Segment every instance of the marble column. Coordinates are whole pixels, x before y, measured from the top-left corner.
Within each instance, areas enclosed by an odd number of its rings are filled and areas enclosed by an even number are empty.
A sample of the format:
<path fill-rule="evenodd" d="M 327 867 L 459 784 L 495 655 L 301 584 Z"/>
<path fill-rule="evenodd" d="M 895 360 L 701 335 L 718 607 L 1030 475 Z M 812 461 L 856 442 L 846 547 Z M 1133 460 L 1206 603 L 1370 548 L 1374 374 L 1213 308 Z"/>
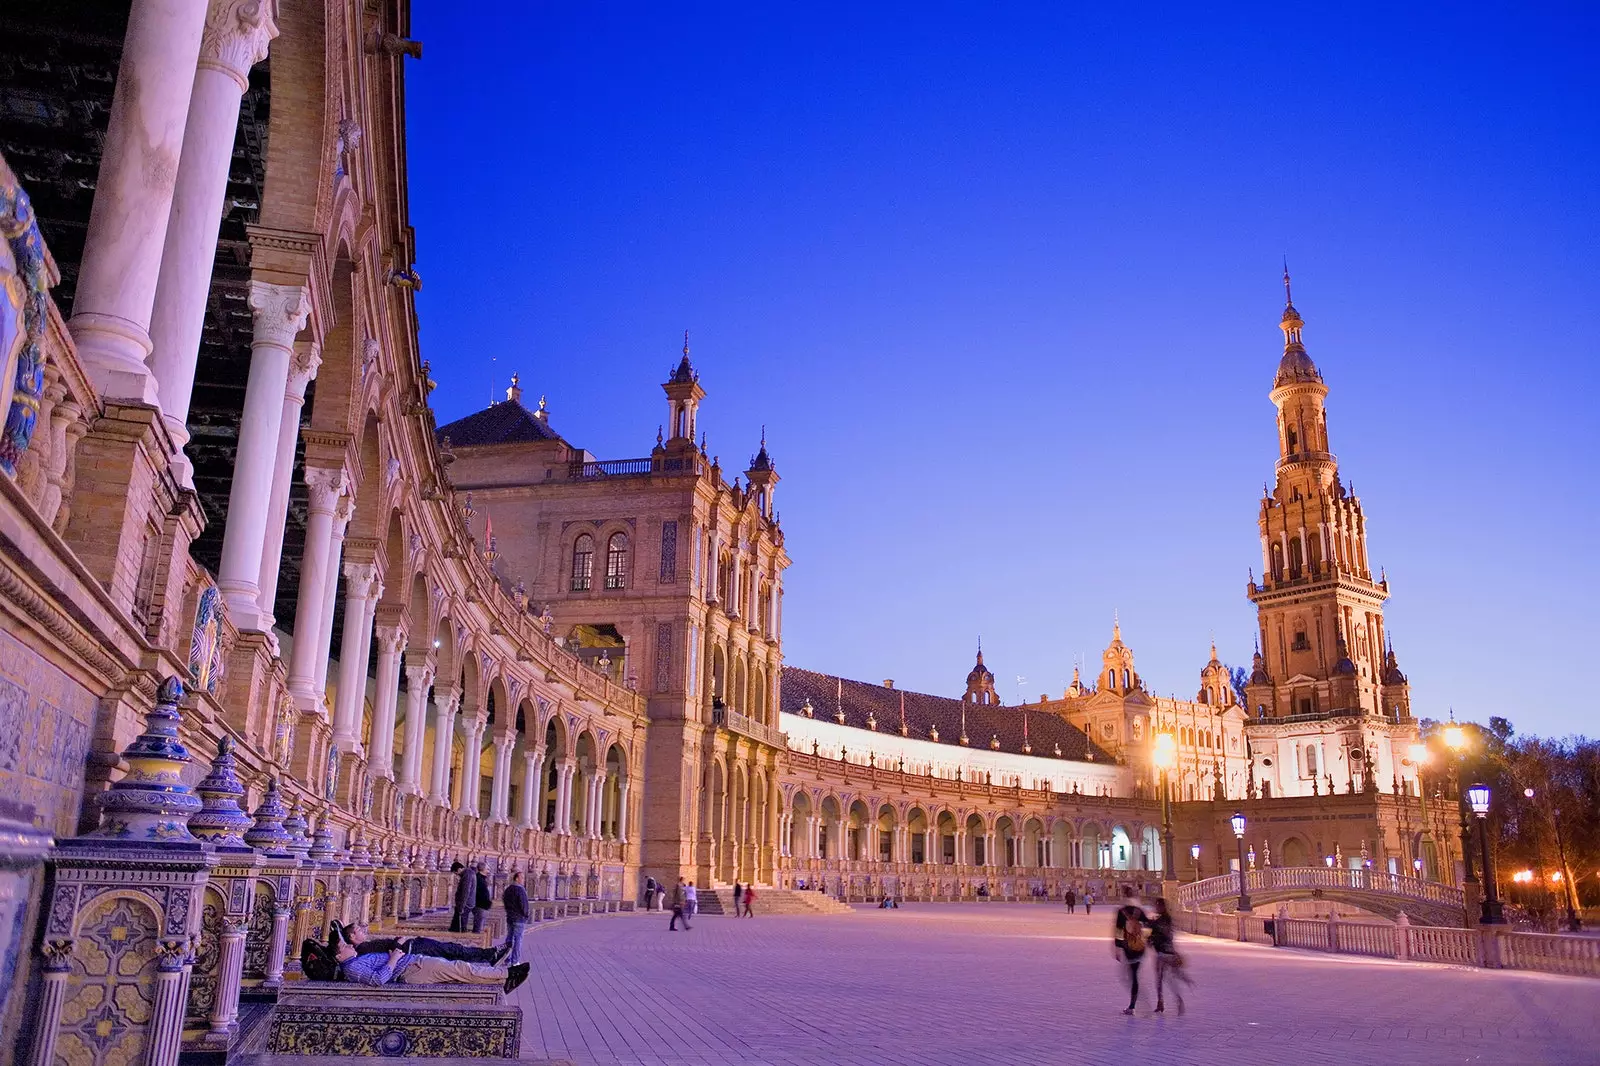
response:
<path fill-rule="evenodd" d="M 230 497 L 217 584 L 235 625 L 242 630 L 262 630 L 259 581 L 278 455 L 278 439 L 294 339 L 307 322 L 311 307 L 308 290 L 301 286 L 284 286 L 252 281 L 249 302 L 255 318 L 249 373 L 233 468 Z"/>
<path fill-rule="evenodd" d="M 477 715 L 466 723 L 467 738 L 463 768 L 460 800 L 457 809 L 462 813 L 477 818 L 483 817 L 480 802 L 482 741 L 487 722 L 485 716 Z"/>
<path fill-rule="evenodd" d="M 294 638 L 288 684 L 298 709 L 304 714 L 321 709 L 314 685 L 319 661 L 326 661 L 327 642 L 319 643 L 323 614 L 322 605 L 335 522 L 336 509 L 346 489 L 346 473 L 341 469 L 313 468 L 306 471 L 309 509 L 296 609 Z"/>
<path fill-rule="evenodd" d="M 315 345 L 301 342 L 290 364 L 278 429 L 277 448 L 258 583 L 262 630 L 270 631 L 275 623 L 276 597 L 282 559 L 283 543 L 294 464 L 295 449 L 306 389 L 320 367 L 320 355 Z"/>
<path fill-rule="evenodd" d="M 332 627 L 338 592 L 339 578 L 343 565 L 342 552 L 346 532 L 353 515 L 355 498 L 347 492 L 336 508 L 329 543 L 328 558 L 324 576 L 324 587 L 321 602 L 322 613 L 317 639 L 319 651 L 315 661 L 316 671 L 313 684 L 314 694 L 319 705 L 325 702 L 327 676 L 332 662 Z"/>
<path fill-rule="evenodd" d="M 420 777 L 426 710 L 426 698 L 432 679 L 432 667 L 424 660 L 415 666 L 410 663 L 411 653 L 407 652 L 406 676 L 408 685 L 406 716 L 404 726 L 404 749 L 400 763 L 399 786 L 404 793 L 417 795 L 420 791 Z"/>
<path fill-rule="evenodd" d="M 291 908 L 288 901 L 280 901 L 273 913 L 272 941 L 270 945 L 265 970 L 265 983 L 271 987 L 277 987 L 282 985 L 287 945 L 287 934 Z"/>
<path fill-rule="evenodd" d="M 220 224 L 225 211 L 227 183 L 233 160 L 241 97 L 248 88 L 248 71 L 267 56 L 268 42 L 278 35 L 273 5 L 254 0 L 210 0 L 183 133 L 183 145 L 166 229 L 150 327 L 152 350 L 150 362 L 165 422 L 171 434 L 185 485 L 191 483 L 192 471 L 182 449 L 189 439 L 186 424 L 209 294 Z M 257 379 L 252 355 L 251 382 Z"/>
<path fill-rule="evenodd" d="M 154 1000 L 149 1020 L 147 1066 L 173 1066 L 177 1060 L 182 1041 L 182 1032 L 186 1003 L 185 989 L 188 946 L 184 941 L 161 941 L 157 953 L 158 961 Z"/>
<path fill-rule="evenodd" d="M 369 772 L 390 780 L 394 779 L 393 751 L 401 657 L 405 649 L 406 635 L 404 629 L 398 626 L 382 626 L 375 629 L 379 650 L 376 678 L 373 725 L 368 759 Z"/>
<path fill-rule="evenodd" d="M 608 774 L 601 768 L 593 774 L 590 789 L 589 815 L 586 821 L 587 835 L 594 839 L 603 839 L 605 834 L 605 788 Z"/>
<path fill-rule="evenodd" d="M 500 732 L 495 739 L 495 751 L 490 818 L 493 822 L 502 824 L 508 822 L 509 793 L 512 755 L 516 736 L 515 732 Z"/>
<path fill-rule="evenodd" d="M 454 722 L 460 694 L 454 691 L 441 691 L 435 689 L 435 704 L 433 761 L 428 798 L 439 806 L 449 806 L 448 784 L 450 755 L 453 740 Z"/>
<path fill-rule="evenodd" d="M 55 1049 L 68 990 L 74 941 L 69 940 L 47 940 L 40 948 L 43 963 L 39 998 L 32 1020 L 34 1032 L 30 1056 L 28 1062 L 29 1066 L 52 1066 L 56 1058 Z"/>
<path fill-rule="evenodd" d="M 571 804 L 573 779 L 577 768 L 575 763 L 569 760 L 558 763 L 556 834 L 564 836 L 572 835 L 571 815 L 572 815 Z"/>
<path fill-rule="evenodd" d="M 622 776 L 619 781 L 616 821 L 616 838 L 619 843 L 627 843 L 629 826 L 630 778 L 626 776 Z"/>
<path fill-rule="evenodd" d="M 185 128 L 207 14 L 206 5 L 190 0 L 132 0 L 76 285 L 74 314 L 69 327 L 88 375 L 101 396 L 157 406 L 159 400 L 155 379 L 145 364 L 151 349 L 149 327 L 182 152 Z M 202 258 L 209 265 L 215 248 L 208 248 Z"/>
<path fill-rule="evenodd" d="M 369 604 L 376 581 L 376 568 L 373 563 L 351 563 L 344 564 L 346 591 L 340 662 L 341 669 L 335 706 L 333 743 L 343 752 L 358 752 L 361 748 L 359 735 L 360 719 L 366 680 L 362 666 L 370 640 Z"/>

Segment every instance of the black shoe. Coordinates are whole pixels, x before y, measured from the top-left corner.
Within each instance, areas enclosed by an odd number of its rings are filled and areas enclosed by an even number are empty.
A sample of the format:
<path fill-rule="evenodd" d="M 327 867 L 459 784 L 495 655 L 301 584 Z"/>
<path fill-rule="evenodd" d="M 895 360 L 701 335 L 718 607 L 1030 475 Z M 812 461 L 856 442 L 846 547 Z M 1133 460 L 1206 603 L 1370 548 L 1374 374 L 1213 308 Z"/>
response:
<path fill-rule="evenodd" d="M 496 952 L 493 958 L 493 964 L 497 966 L 503 963 L 509 955 L 511 951 L 511 944 L 508 942 L 500 947 Z"/>
<path fill-rule="evenodd" d="M 504 991 L 509 994 L 526 981 L 531 966 L 527 963 L 520 963 L 508 969 L 508 974 L 504 986 Z"/>

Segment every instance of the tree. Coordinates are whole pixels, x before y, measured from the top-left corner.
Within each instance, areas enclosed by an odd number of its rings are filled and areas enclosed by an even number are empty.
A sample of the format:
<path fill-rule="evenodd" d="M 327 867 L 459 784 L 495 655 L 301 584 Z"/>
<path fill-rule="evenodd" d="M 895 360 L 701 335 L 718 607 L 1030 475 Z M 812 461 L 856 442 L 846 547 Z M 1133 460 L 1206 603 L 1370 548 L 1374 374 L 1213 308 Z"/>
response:
<path fill-rule="evenodd" d="M 1239 705 L 1248 709 L 1245 690 L 1249 677 L 1248 672 L 1242 667 L 1227 667 L 1231 686 L 1236 695 Z"/>

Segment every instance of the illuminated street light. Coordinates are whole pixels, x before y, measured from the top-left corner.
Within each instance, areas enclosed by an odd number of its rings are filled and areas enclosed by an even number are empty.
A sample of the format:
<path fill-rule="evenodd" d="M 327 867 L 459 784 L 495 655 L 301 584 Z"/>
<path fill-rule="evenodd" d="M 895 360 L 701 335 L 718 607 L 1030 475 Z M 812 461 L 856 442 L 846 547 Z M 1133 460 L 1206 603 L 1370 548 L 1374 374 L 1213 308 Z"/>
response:
<path fill-rule="evenodd" d="M 1238 852 L 1238 870 L 1239 888 L 1238 911 L 1243 912 L 1249 911 L 1251 906 L 1246 887 L 1246 876 L 1244 836 L 1247 825 L 1246 816 L 1241 812 L 1235 812 L 1230 819 L 1231 827 L 1236 837 Z"/>
<path fill-rule="evenodd" d="M 1480 920 L 1481 924 L 1504 924 L 1504 919 L 1501 904 L 1497 897 L 1497 891 L 1490 856 L 1487 829 L 1487 817 L 1491 807 L 1492 793 L 1489 785 L 1478 783 L 1466 788 L 1466 797 L 1472 811 L 1478 819 L 1483 884 L 1485 892 Z"/>

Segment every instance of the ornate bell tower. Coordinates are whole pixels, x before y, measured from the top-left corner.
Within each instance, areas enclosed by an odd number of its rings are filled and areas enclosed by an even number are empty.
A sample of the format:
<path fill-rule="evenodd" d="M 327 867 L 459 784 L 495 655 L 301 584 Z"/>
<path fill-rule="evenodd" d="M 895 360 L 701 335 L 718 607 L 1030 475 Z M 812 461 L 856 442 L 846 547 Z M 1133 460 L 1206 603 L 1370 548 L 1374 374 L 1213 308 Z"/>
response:
<path fill-rule="evenodd" d="M 1373 579 L 1367 550 L 1365 516 L 1360 502 L 1341 480 L 1331 447 L 1325 405 L 1328 389 L 1302 343 L 1303 320 L 1291 301 L 1287 268 L 1284 275 L 1286 304 L 1280 324 L 1286 342 L 1270 396 L 1277 409 L 1278 458 L 1275 485 L 1263 492 L 1258 518 L 1262 555 L 1261 583 L 1251 581 L 1247 593 L 1258 609 L 1260 656 L 1247 689 L 1250 719 L 1409 715 L 1409 700 L 1384 697 L 1385 674 L 1383 605 L 1389 594 L 1386 578 Z"/>

